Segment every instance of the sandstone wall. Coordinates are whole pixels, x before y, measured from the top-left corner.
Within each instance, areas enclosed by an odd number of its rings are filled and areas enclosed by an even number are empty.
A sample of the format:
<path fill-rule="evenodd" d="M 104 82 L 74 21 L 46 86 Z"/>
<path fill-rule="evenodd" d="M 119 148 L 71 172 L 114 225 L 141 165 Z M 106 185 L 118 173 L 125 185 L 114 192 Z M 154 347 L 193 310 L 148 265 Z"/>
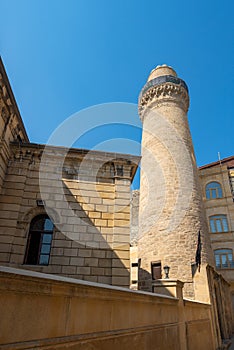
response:
<path fill-rule="evenodd" d="M 211 233 L 210 226 L 208 234 L 212 245 L 213 252 L 217 249 L 231 249 L 234 253 L 234 211 L 233 196 L 231 184 L 230 180 L 231 174 L 229 168 L 234 168 L 234 160 L 232 156 L 226 160 L 220 162 L 216 162 L 215 164 L 208 166 L 201 167 L 199 170 L 199 175 L 202 191 L 202 195 L 205 208 L 206 218 L 209 227 L 209 217 L 213 215 L 218 215 L 222 214 L 226 216 L 228 224 L 228 232 L 216 233 Z M 218 269 L 219 273 L 230 283 L 230 287 L 232 300 L 232 308 L 234 313 L 234 278 L 233 265 L 226 268 Z M 214 199 L 206 199 L 206 185 L 213 181 L 217 182 L 221 185 L 223 197 Z M 234 254 L 233 259 L 234 261 Z"/>
<path fill-rule="evenodd" d="M 188 301 L 184 301 L 170 297 L 165 297 L 150 293 L 136 292 L 121 288 L 117 288 L 60 277 L 40 274 L 32 272 L 8 268 L 0 268 L 0 284 L 1 298 L 0 309 L 2 320 L 0 327 L 0 343 L 2 348 L 11 349 L 24 349 L 28 348 L 47 349 L 56 349 L 83 350 L 92 349 L 103 350 L 116 349 L 128 350 L 133 348 L 137 350 L 152 350 L 156 349 L 165 350 L 215 350 L 214 336 L 211 329 L 211 313 L 210 305 Z"/>
<path fill-rule="evenodd" d="M 208 235 L 207 224 L 204 213 L 195 157 L 187 117 L 189 102 L 188 92 L 185 83 L 174 75 L 174 71 L 170 70 L 172 75 L 159 76 L 149 81 L 142 90 L 139 100 L 139 111 L 143 124 L 142 149 L 139 223 L 140 223 L 138 247 L 139 256 L 141 260 L 140 279 L 141 288 L 148 289 L 148 282 L 151 278 L 151 263 L 161 261 L 162 267 L 166 265 L 170 266 L 170 278 L 179 279 L 185 282 L 185 295 L 190 298 L 194 298 L 208 302 L 209 298 L 208 285 L 206 274 L 206 263 L 213 265 L 214 260 Z M 196 268 L 196 256 L 199 230 L 201 234 L 202 248 L 201 254 L 202 272 L 196 280 L 200 288 L 194 288 L 194 274 L 198 272 Z M 206 284 L 206 289 L 202 288 Z M 152 74 L 156 74 L 156 70 Z"/>
<path fill-rule="evenodd" d="M 139 190 L 135 190 L 131 192 L 131 204 L 130 208 L 131 212 L 131 221 L 130 219 L 131 227 L 131 245 L 133 246 L 137 245 L 138 240 L 139 228 L 139 198 L 140 192 Z"/>
<path fill-rule="evenodd" d="M 9 159 L 11 155 L 11 151 L 8 144 L 12 141 L 16 141 L 21 142 L 28 141 L 28 137 L 23 124 L 14 96 L 11 89 L 9 81 L 2 62 L 0 57 L 0 193 L 2 186 L 4 180 L 8 164 Z"/>
<path fill-rule="evenodd" d="M 60 158 L 63 151 L 56 148 L 51 148 L 49 157 L 46 161 L 46 172 L 40 171 L 43 146 L 29 144 L 20 146 L 11 144 L 12 154 L 0 199 L 0 263 L 48 273 L 60 274 L 90 281 L 125 286 L 129 286 L 130 280 L 129 275 L 130 263 L 129 259 L 130 237 L 130 188 L 132 167 L 136 168 L 136 164 L 132 165 L 130 160 L 119 160 L 108 161 L 110 155 L 97 152 L 89 156 L 89 160 L 85 160 L 85 165 L 81 166 L 84 155 L 81 151 L 70 151 L 62 165 Z M 34 216 L 47 212 L 51 217 L 55 225 L 49 264 L 48 266 L 32 265 L 25 265 L 24 260 L 30 223 Z M 115 166 L 122 170 L 118 174 L 111 168 Z M 43 205 L 38 205 L 38 200 L 43 200 Z"/>

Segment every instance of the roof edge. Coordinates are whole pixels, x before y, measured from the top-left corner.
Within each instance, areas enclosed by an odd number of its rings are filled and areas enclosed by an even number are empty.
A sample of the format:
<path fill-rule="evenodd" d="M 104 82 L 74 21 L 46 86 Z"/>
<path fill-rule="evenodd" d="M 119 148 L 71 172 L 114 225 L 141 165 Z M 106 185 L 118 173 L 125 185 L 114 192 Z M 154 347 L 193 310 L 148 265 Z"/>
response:
<path fill-rule="evenodd" d="M 56 150 L 57 149 L 63 151 L 61 150 L 66 150 L 71 153 L 72 152 L 79 154 L 83 154 L 84 155 L 90 153 L 99 155 L 105 157 L 111 156 L 114 158 L 119 159 L 121 158 L 130 160 L 134 160 L 137 165 L 141 161 L 141 156 L 124 153 L 112 152 L 97 150 L 93 150 L 78 148 L 71 148 L 63 146 L 52 145 L 33 143 L 29 142 L 25 142 L 21 144 L 20 145 L 23 148 L 29 147 L 37 149 L 45 149 L 45 147 L 52 150 Z M 13 141 L 12 140 L 11 145 L 19 147 L 19 144 L 17 141 Z"/>
<path fill-rule="evenodd" d="M 214 166 L 219 165 L 221 162 L 221 164 L 234 160 L 234 156 L 230 156 L 225 158 L 224 158 L 220 160 L 207 164 L 199 167 L 197 168 L 200 170 Z"/>
<path fill-rule="evenodd" d="M 24 133 L 25 140 L 29 141 L 29 140 L 21 115 L 13 92 L 11 86 L 4 64 L 2 60 L 2 58 L 0 55 L 0 73 L 2 74 L 5 85 L 6 83 L 8 93 L 13 105 L 20 124 L 21 124 L 23 134 Z"/>

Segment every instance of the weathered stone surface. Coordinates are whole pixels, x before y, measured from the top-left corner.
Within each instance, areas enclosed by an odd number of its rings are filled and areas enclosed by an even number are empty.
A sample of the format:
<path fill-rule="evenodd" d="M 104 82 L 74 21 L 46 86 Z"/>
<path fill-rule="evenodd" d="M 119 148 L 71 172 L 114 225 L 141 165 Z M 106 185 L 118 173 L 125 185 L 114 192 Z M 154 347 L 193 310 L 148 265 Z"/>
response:
<path fill-rule="evenodd" d="M 170 277 L 179 279 L 186 282 L 184 288 L 186 297 L 195 298 L 191 265 L 195 262 L 199 229 L 201 233 L 203 247 L 202 252 L 202 269 L 204 269 L 207 263 L 213 264 L 213 257 L 208 235 L 208 231 L 203 208 L 195 158 L 186 112 L 189 104 L 189 99 L 187 91 L 182 85 L 178 86 L 172 83 L 163 82 L 156 87 L 152 86 L 150 92 L 144 93 L 140 96 L 139 105 L 140 116 L 143 121 L 142 151 L 139 223 L 139 231 L 138 250 L 141 261 L 140 275 L 142 280 L 151 279 L 151 263 L 155 261 L 161 261 L 162 266 L 170 265 Z M 209 294 L 207 299 L 203 301 L 209 301 Z"/>
<path fill-rule="evenodd" d="M 2 62 L 0 61 L 0 206 L 0 263 L 2 263 L 39 271 L 73 276 L 79 278 L 85 278 L 91 274 L 91 281 L 98 281 L 100 276 L 102 282 L 113 283 L 109 277 L 113 259 L 118 259 L 122 269 L 126 272 L 126 259 L 129 263 L 129 243 L 126 235 L 130 236 L 130 185 L 140 157 L 104 152 L 74 149 L 70 150 L 60 147 L 38 145 L 29 143 L 28 138 L 10 87 Z M 24 261 L 28 238 L 30 223 L 34 216 L 48 213 L 55 224 L 49 262 L 48 266 L 31 266 L 24 265 Z M 42 205 L 38 205 L 37 200 L 43 200 Z M 119 278 L 119 269 L 116 274 Z M 115 222 L 118 229 L 114 228 Z"/>
<path fill-rule="evenodd" d="M 179 300 L 174 298 L 160 295 L 135 292 L 126 289 L 92 283 L 97 280 L 104 283 L 110 283 L 110 278 L 103 276 L 89 276 L 85 278 L 91 282 L 79 281 L 73 278 L 67 278 L 8 268 L 0 268 L 0 283 L 2 302 L 1 314 L 3 319 L 1 337 L 0 341 L 2 346 L 9 346 L 12 350 L 25 347 L 43 349 L 48 347 L 86 350 L 90 348 L 107 350 L 132 349 L 140 350 L 144 349 L 151 350 L 155 349 L 155 345 L 161 350 L 193 349 L 206 350 L 212 350 L 216 348 L 213 339 L 211 326 L 212 322 L 210 305 L 199 303 Z M 124 285 L 128 279 L 119 276 L 114 278 L 114 283 Z M 72 267 L 66 267 L 67 272 L 73 272 Z"/>

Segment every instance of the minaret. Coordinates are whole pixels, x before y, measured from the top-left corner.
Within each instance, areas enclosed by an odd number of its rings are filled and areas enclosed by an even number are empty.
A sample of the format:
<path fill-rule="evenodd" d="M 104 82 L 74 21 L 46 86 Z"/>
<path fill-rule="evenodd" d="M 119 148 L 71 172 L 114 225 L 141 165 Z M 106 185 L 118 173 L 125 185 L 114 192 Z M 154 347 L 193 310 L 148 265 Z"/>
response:
<path fill-rule="evenodd" d="M 152 266 L 161 264 L 163 274 L 163 267 L 166 265 L 170 266 L 170 278 L 185 282 L 184 293 L 186 297 L 209 301 L 209 296 L 206 269 L 207 264 L 213 264 L 213 258 L 202 201 L 193 146 L 187 118 L 187 113 L 189 106 L 189 95 L 187 85 L 182 79 L 178 78 L 176 73 L 170 66 L 162 65 L 155 68 L 150 74 L 147 82 L 141 92 L 139 99 L 139 114 L 143 124 L 140 200 L 138 255 L 141 260 L 139 283 L 141 289 L 150 289 L 147 283 L 151 278 Z M 199 231 L 202 245 L 201 256 L 201 268 L 195 265 Z M 197 287 L 203 285 L 202 289 Z"/>

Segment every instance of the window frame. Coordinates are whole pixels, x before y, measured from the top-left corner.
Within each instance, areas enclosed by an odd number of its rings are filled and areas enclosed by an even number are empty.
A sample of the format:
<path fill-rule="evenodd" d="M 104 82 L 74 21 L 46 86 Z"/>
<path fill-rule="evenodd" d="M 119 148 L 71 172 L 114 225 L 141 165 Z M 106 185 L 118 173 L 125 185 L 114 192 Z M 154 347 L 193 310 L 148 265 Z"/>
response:
<path fill-rule="evenodd" d="M 221 233 L 228 233 L 229 231 L 229 226 L 227 216 L 226 214 L 214 214 L 216 215 L 209 216 L 209 223 L 210 233 L 218 234 Z M 219 230 L 219 229 L 219 224 L 221 228 L 221 230 Z"/>
<path fill-rule="evenodd" d="M 47 266 L 49 265 L 52 242 L 53 238 L 54 226 L 53 222 L 48 215 L 44 214 L 39 214 L 32 219 L 30 223 L 28 234 L 26 249 L 25 253 L 24 262 L 23 264 L 27 265 L 40 266 Z M 44 219 L 44 224 L 42 225 L 46 225 L 46 220 L 50 221 L 52 225 L 52 229 L 45 229 L 45 227 L 42 229 L 34 229 L 35 223 L 42 219 Z M 39 237 L 39 242 L 38 247 L 32 246 L 32 239 L 33 235 L 38 235 Z M 35 262 L 32 262 L 31 257 L 32 259 L 31 253 L 32 255 L 34 248 L 36 252 L 37 251 Z M 50 237 L 49 242 L 43 241 L 45 235 L 49 235 Z M 49 250 L 46 253 L 42 251 L 43 247 L 46 247 L 49 246 Z M 44 264 L 41 260 L 42 256 L 46 256 L 47 258 L 46 262 Z"/>
<path fill-rule="evenodd" d="M 234 167 L 228 167 L 229 179 L 231 191 L 233 198 L 233 202 L 234 200 Z"/>
<path fill-rule="evenodd" d="M 215 264 L 216 268 L 219 269 L 230 269 L 234 268 L 233 251 L 233 249 L 229 248 L 219 248 L 214 250 Z M 219 259 L 219 264 L 217 264 L 217 256 Z M 225 257 L 225 262 L 223 262 L 223 257 Z M 230 260 L 230 256 L 231 254 L 231 258 Z"/>
<path fill-rule="evenodd" d="M 151 276 L 152 280 L 156 281 L 157 280 L 162 279 L 162 265 L 161 261 L 152 261 L 151 264 Z M 159 278 L 155 278 L 157 277 L 155 273 L 155 267 L 158 271 L 159 273 L 159 277 L 158 275 Z"/>
<path fill-rule="evenodd" d="M 206 200 L 220 199 L 223 198 L 223 192 L 221 184 L 217 181 L 210 181 L 210 182 L 206 184 L 205 188 Z M 210 187 L 208 187 L 212 185 L 212 184 L 216 184 L 216 186 Z M 215 196 L 213 196 L 213 193 L 215 193 Z"/>

